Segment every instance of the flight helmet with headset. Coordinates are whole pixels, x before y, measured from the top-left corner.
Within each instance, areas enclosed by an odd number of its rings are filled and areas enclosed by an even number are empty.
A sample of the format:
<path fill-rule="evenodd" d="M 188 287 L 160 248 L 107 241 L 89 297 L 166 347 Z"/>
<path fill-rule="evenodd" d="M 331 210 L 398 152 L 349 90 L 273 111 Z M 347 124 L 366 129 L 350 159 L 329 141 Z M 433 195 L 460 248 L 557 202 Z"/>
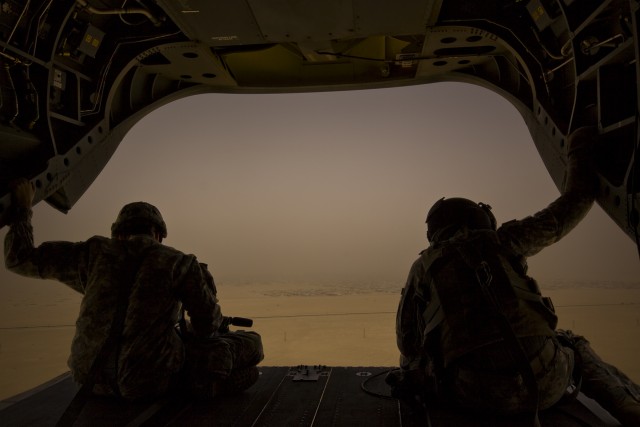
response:
<path fill-rule="evenodd" d="M 112 238 L 118 235 L 135 234 L 135 231 L 153 225 L 155 229 L 160 235 L 161 238 L 166 238 L 167 234 L 167 227 L 158 209 L 154 206 L 145 202 L 134 202 L 126 205 L 121 209 L 116 220 L 111 227 Z"/>
<path fill-rule="evenodd" d="M 427 230 L 427 237 L 429 242 L 433 242 L 445 240 L 451 237 L 457 231 L 463 227 L 474 230 L 487 229 L 496 230 L 497 226 L 496 218 L 491 211 L 491 206 L 483 203 L 477 203 L 465 198 L 456 197 L 447 199 L 443 197 L 434 204 L 429 211 L 426 218 Z"/>

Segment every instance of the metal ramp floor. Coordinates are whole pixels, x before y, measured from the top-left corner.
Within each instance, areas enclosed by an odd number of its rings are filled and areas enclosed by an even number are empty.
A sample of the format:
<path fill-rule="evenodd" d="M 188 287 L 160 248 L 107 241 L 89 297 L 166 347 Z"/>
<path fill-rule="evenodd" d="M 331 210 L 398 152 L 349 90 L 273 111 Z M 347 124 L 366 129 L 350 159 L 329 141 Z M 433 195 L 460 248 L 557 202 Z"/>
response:
<path fill-rule="evenodd" d="M 531 425 L 531 418 L 495 419 L 431 408 L 428 422 L 424 413 L 413 413 L 407 405 L 389 397 L 389 390 L 383 379 L 390 367 L 352 367 L 300 366 L 296 367 L 260 367 L 261 375 L 257 383 L 241 395 L 223 396 L 210 402 L 194 402 L 179 396 L 168 397 L 152 402 L 131 404 L 100 397 L 91 397 L 73 426 L 125 426 L 129 427 L 172 426 L 361 426 L 469 426 L 514 427 Z M 0 425 L 4 427 L 31 426 L 43 427 L 54 426 L 78 389 L 67 373 L 31 390 L 0 403 Z M 553 409 L 539 413 L 542 426 L 566 427 L 581 426 L 614 426 L 619 425 L 594 403 L 582 397 L 577 400 L 562 403 Z"/>

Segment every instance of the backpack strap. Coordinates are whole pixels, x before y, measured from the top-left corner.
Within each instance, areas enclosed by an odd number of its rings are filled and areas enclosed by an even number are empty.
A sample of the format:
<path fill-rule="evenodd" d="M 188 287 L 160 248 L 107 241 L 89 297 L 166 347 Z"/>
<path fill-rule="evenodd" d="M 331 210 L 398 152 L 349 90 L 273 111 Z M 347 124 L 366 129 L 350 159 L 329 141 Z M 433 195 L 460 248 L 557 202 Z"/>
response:
<path fill-rule="evenodd" d="M 523 348 L 514 331 L 509 320 L 504 311 L 499 298 L 496 294 L 493 284 L 494 274 L 503 275 L 497 280 L 508 280 L 503 271 L 492 272 L 489 263 L 484 259 L 488 257 L 497 257 L 496 251 L 486 250 L 482 252 L 476 247 L 470 248 L 468 245 L 466 248 L 456 247 L 461 257 L 470 269 L 475 271 L 478 284 L 486 301 L 493 310 L 498 320 L 498 325 L 504 340 L 509 346 L 511 355 L 517 365 L 525 383 L 530 391 L 532 404 L 535 410 L 533 422 L 534 426 L 540 426 L 538 414 L 539 402 L 539 391 L 536 378 L 526 353 Z M 495 266 L 500 264 L 493 263 Z"/>
<path fill-rule="evenodd" d="M 112 352 L 117 351 L 118 346 L 124 327 L 127 309 L 129 304 L 129 298 L 131 289 L 140 266 L 145 258 L 150 249 L 147 249 L 140 258 L 130 263 L 127 278 L 121 282 L 118 291 L 116 311 L 110 327 L 108 335 L 92 364 L 86 379 L 56 424 L 56 427 L 68 427 L 73 426 L 90 396 L 93 390 L 99 371 L 103 369 Z M 119 389 L 117 389 L 117 378 L 116 380 L 116 392 L 120 395 Z M 116 354 L 116 363 L 119 356 Z"/>
<path fill-rule="evenodd" d="M 423 345 L 426 341 L 427 335 L 437 327 L 444 319 L 444 313 L 440 299 L 437 292 L 432 292 L 429 296 L 429 301 L 423 313 L 423 316 L 425 328 L 423 334 Z M 425 273 L 425 284 L 428 288 L 431 284 L 432 278 L 433 264 L 442 257 L 443 251 L 442 247 L 433 248 L 423 252 L 421 259 Z M 422 289 L 417 289 L 418 293 L 422 294 L 425 291 Z"/>

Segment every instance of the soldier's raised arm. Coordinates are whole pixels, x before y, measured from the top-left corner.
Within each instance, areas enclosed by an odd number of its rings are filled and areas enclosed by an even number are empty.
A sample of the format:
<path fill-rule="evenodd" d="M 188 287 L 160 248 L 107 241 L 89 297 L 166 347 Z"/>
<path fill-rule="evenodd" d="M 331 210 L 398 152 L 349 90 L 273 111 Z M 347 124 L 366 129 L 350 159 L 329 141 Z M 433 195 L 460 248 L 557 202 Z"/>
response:
<path fill-rule="evenodd" d="M 594 149 L 598 134 L 596 127 L 583 127 L 571 133 L 568 138 L 568 164 L 566 177 L 561 194 L 557 199 L 544 209 L 529 217 L 519 220 L 510 221 L 502 225 L 498 230 L 502 243 L 516 253 L 526 257 L 534 255 L 544 248 L 558 241 L 571 231 L 586 215 L 592 206 L 596 196 L 598 185 L 594 162 Z"/>

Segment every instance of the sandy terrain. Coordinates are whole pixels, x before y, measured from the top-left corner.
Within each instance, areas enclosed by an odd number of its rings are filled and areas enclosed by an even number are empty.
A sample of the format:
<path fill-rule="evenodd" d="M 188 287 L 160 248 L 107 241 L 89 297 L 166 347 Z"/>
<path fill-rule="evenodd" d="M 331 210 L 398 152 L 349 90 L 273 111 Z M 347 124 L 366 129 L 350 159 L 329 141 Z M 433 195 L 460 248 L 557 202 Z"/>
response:
<path fill-rule="evenodd" d="M 284 365 L 313 364 L 359 366 L 397 366 L 398 352 L 395 346 L 394 324 L 400 286 L 366 286 L 354 287 L 268 284 L 254 285 L 218 286 L 224 314 L 254 318 L 254 330 L 262 334 L 266 355 L 263 365 Z M 51 284 L 40 289 L 19 292 L 0 300 L 0 399 L 6 398 L 35 386 L 67 370 L 66 362 L 80 298 L 60 285 Z M 585 335 L 603 359 L 619 367 L 636 381 L 640 383 L 640 365 L 637 361 L 640 355 L 640 287 L 628 289 L 553 289 L 546 292 L 553 300 L 560 318 L 560 327 Z"/>

